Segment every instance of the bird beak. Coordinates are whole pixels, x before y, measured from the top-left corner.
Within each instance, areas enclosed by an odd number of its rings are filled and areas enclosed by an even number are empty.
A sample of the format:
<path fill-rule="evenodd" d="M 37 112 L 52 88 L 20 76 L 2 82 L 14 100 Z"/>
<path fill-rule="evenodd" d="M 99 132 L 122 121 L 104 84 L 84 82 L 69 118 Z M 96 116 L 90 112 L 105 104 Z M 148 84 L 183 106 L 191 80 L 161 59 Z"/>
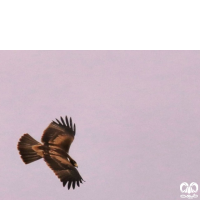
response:
<path fill-rule="evenodd" d="M 76 164 L 75 162 L 74 166 L 78 168 L 77 162 Z"/>

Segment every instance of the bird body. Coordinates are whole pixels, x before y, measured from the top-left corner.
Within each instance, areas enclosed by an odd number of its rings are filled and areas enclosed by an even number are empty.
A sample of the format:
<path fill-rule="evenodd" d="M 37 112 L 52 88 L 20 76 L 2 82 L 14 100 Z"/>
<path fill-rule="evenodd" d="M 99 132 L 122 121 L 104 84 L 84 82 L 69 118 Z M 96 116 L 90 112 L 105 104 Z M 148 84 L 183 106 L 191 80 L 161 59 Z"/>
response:
<path fill-rule="evenodd" d="M 26 165 L 42 158 L 58 177 L 60 179 L 64 187 L 68 182 L 68 190 L 72 186 L 74 190 L 76 183 L 78 187 L 83 180 L 78 171 L 75 167 L 78 167 L 76 161 L 69 156 L 69 150 L 72 143 L 74 139 L 76 128 L 75 124 L 72 124 L 72 119 L 68 120 L 67 115 L 64 120 L 61 116 L 61 121 L 56 119 L 57 122 L 53 121 L 49 125 L 44 131 L 41 139 L 42 143 L 40 143 L 33 138 L 27 133 L 23 135 L 20 139 L 18 143 L 18 149 L 22 159 Z"/>

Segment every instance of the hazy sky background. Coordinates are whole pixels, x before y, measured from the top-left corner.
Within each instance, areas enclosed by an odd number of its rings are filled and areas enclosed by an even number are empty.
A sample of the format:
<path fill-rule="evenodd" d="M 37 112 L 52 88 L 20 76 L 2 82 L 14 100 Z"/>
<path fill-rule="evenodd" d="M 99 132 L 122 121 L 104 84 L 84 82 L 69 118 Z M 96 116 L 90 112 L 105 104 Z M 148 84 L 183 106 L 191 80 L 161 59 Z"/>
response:
<path fill-rule="evenodd" d="M 181 193 L 179 187 L 182 182 L 195 182 L 200 184 L 200 51 L 0 51 L 0 122 L 1 126 L 0 165 L 0 198 L 7 200 L 52 200 L 59 199 L 104 200 L 108 199 L 121 200 L 127 199 L 150 200 L 160 199 L 165 200 L 180 199 Z M 63 187 L 60 181 L 42 159 L 26 166 L 22 161 L 17 150 L 17 144 L 19 139 L 24 133 L 28 133 L 39 141 L 43 131 L 53 119 L 66 115 L 71 116 L 77 127 L 77 133 L 69 153 L 77 162 L 79 166 L 78 170 L 86 182 L 78 188 L 69 190 Z"/>

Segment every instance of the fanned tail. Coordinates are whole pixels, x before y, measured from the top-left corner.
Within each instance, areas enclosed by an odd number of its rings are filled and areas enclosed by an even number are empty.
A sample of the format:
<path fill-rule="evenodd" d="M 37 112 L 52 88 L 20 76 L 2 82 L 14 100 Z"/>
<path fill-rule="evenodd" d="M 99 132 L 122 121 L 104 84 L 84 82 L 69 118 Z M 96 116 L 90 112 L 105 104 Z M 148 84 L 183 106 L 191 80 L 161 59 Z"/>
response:
<path fill-rule="evenodd" d="M 38 152 L 35 152 L 32 148 L 32 146 L 36 145 L 40 145 L 40 143 L 33 138 L 28 134 L 27 133 L 23 135 L 20 139 L 18 143 L 18 146 L 17 146 L 22 159 L 26 165 L 27 164 L 28 164 L 35 161 L 41 159 L 39 158 L 43 158 L 36 153 Z"/>

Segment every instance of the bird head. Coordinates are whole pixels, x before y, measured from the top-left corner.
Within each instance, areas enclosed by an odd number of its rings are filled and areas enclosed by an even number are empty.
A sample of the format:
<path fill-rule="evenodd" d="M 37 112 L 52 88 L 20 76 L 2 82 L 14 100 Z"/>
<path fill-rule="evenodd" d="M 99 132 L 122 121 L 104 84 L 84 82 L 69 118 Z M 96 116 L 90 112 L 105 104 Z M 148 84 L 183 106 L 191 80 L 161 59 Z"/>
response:
<path fill-rule="evenodd" d="M 70 161 L 73 166 L 78 168 L 78 166 L 76 162 L 77 161 L 71 160 Z"/>

